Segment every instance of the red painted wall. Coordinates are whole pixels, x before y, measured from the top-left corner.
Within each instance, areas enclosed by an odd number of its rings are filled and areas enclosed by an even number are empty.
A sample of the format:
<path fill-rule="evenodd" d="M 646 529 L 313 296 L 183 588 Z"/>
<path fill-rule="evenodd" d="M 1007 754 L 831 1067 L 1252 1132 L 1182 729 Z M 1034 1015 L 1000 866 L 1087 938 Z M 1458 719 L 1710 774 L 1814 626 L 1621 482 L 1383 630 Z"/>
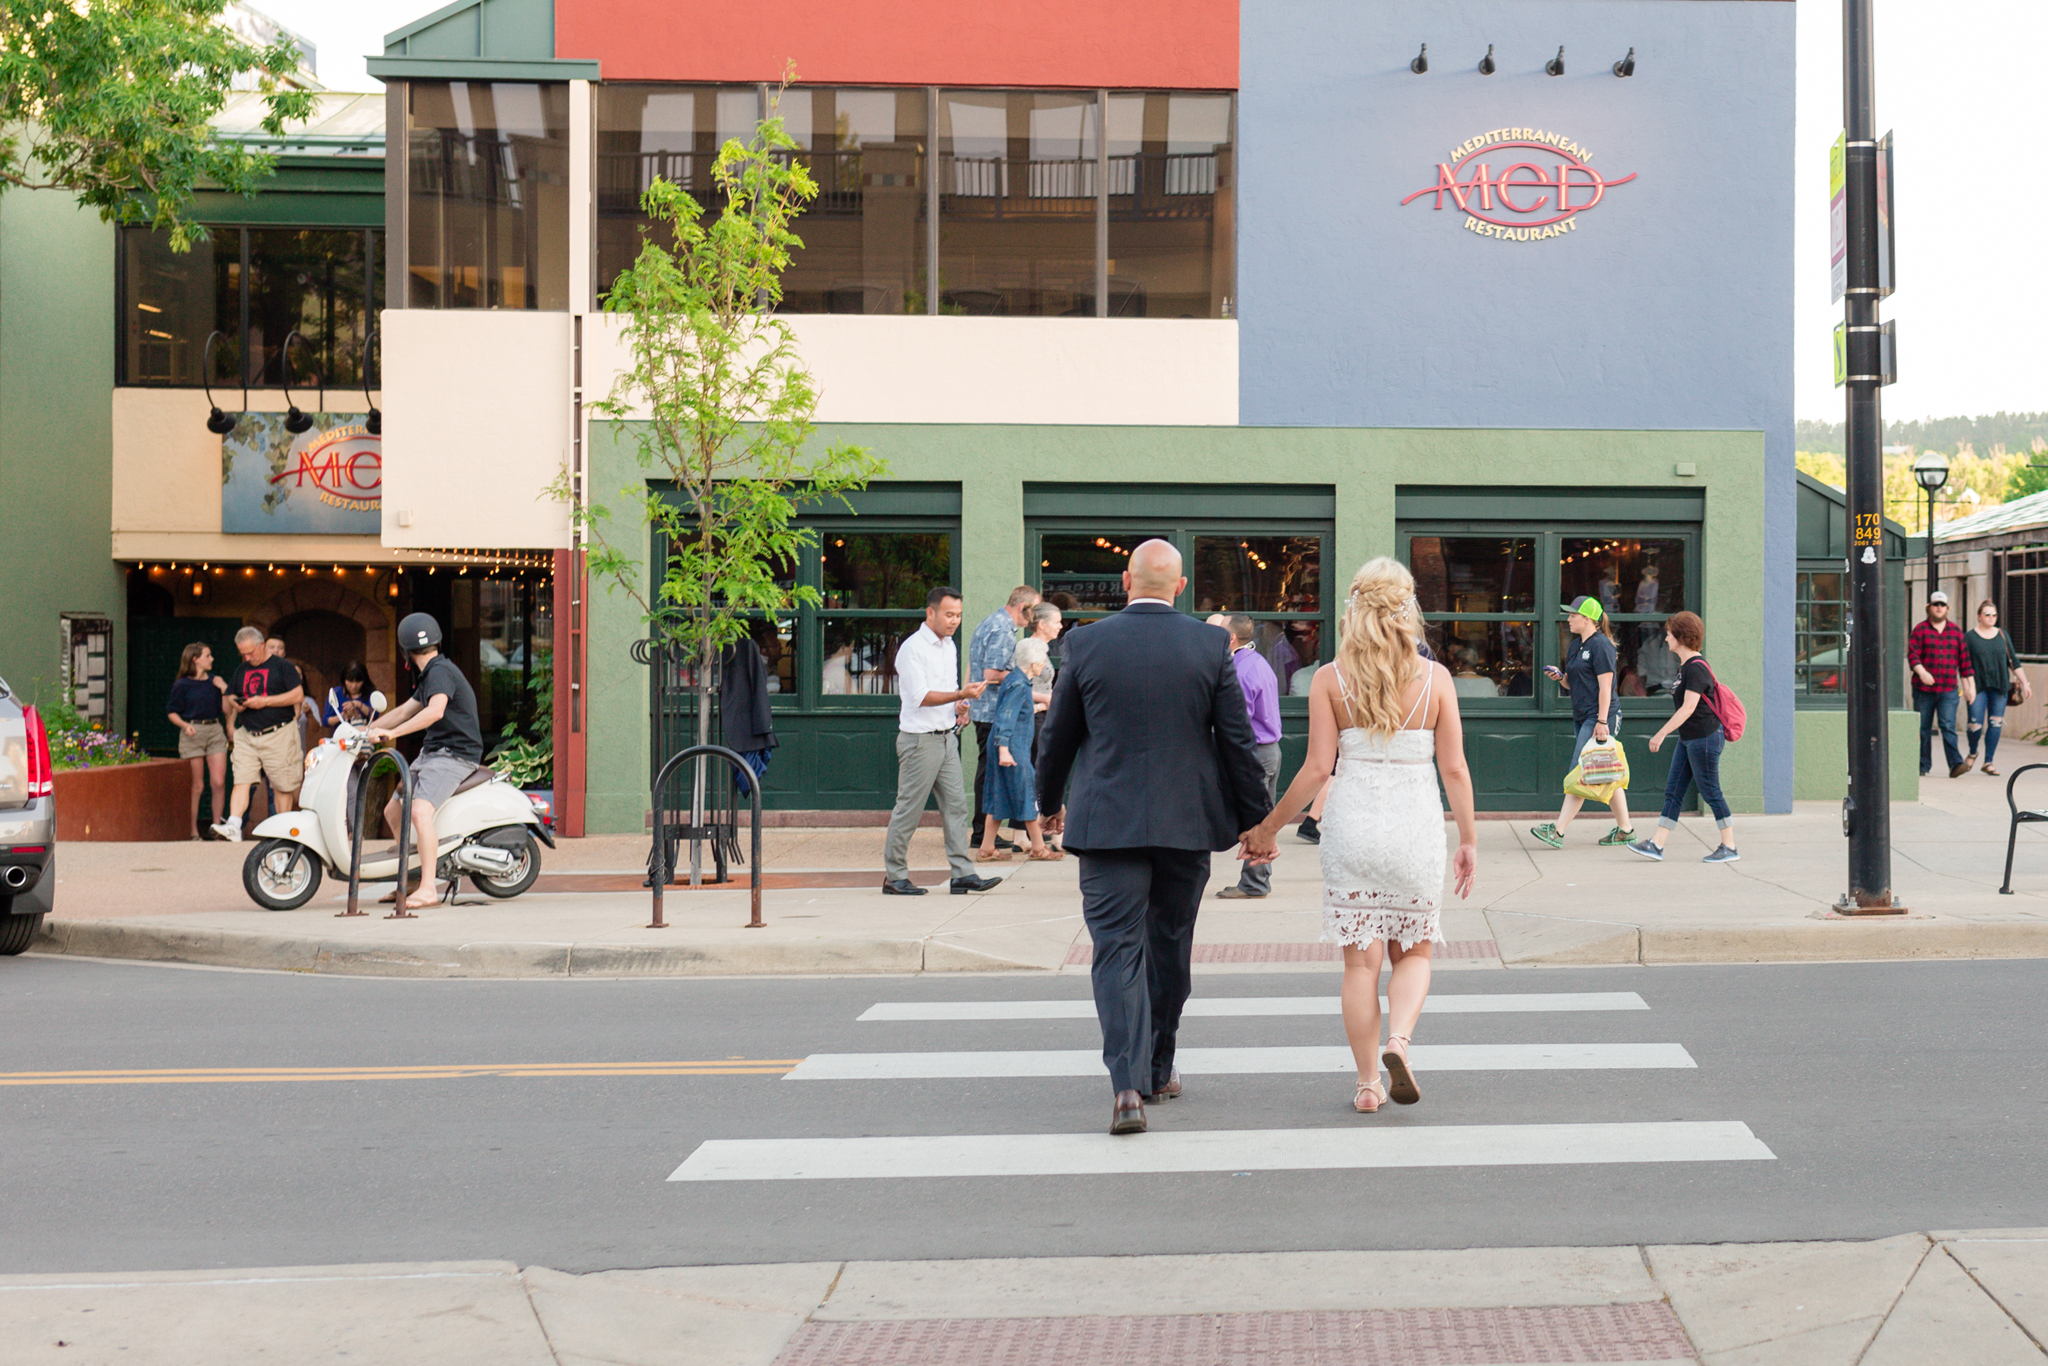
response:
<path fill-rule="evenodd" d="M 601 60 L 603 79 L 722 82 L 774 80 L 791 58 L 805 84 L 937 84 L 994 86 L 1236 89 L 1238 81 L 1239 0 L 851 0 L 781 0 L 741 7 L 723 0 L 556 0 L 556 57 Z"/>

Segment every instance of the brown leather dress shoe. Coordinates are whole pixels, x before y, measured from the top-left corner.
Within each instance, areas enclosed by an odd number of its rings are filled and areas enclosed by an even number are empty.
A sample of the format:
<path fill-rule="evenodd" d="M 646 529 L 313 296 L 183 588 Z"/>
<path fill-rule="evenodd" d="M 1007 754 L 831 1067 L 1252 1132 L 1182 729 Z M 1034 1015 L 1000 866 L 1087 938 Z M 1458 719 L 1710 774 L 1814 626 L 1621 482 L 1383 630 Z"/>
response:
<path fill-rule="evenodd" d="M 1113 1135 L 1145 1133 L 1148 1127 L 1142 1097 L 1136 1090 L 1125 1090 L 1117 1093 L 1114 1099 L 1112 1121 L 1109 1132 Z"/>
<path fill-rule="evenodd" d="M 1183 1086 L 1181 1075 L 1176 1067 L 1171 1070 L 1169 1080 L 1144 1099 L 1149 1103 L 1157 1103 L 1175 1098 L 1182 1094 Z"/>

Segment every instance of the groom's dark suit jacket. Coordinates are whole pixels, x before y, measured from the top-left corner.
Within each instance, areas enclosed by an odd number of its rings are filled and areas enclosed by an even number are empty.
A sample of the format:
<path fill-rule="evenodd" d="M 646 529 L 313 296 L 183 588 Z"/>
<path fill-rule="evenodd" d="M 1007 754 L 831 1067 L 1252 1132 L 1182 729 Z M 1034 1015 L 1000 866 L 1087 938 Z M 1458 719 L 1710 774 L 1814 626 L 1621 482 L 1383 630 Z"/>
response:
<path fill-rule="evenodd" d="M 1146 847 L 1214 851 L 1228 848 L 1270 811 L 1246 706 L 1230 656 L 1229 633 L 1158 604 L 1142 603 L 1070 632 L 1047 715 L 1037 771 L 1041 810 L 1067 809 L 1064 846 L 1077 853 Z"/>

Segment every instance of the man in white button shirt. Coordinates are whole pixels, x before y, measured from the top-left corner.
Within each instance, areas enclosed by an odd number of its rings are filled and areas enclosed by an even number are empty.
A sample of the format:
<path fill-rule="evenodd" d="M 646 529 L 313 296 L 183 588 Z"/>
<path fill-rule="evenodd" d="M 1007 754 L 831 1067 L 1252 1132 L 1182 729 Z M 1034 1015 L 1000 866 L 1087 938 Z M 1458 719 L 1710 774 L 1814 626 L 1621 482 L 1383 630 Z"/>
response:
<path fill-rule="evenodd" d="M 899 785 L 886 840 L 884 894 L 921 896 L 926 890 L 909 881 L 908 848 L 927 799 L 936 786 L 951 874 L 950 892 L 958 894 L 981 892 L 998 885 L 1001 879 L 979 877 L 975 872 L 967 832 L 969 814 L 956 737 L 958 728 L 966 723 L 967 700 L 980 696 L 987 684 L 978 680 L 961 686 L 959 653 L 952 639 L 961 624 L 964 606 L 958 589 L 943 586 L 928 592 L 924 624 L 899 646 L 895 659 L 900 708 L 898 740 Z"/>

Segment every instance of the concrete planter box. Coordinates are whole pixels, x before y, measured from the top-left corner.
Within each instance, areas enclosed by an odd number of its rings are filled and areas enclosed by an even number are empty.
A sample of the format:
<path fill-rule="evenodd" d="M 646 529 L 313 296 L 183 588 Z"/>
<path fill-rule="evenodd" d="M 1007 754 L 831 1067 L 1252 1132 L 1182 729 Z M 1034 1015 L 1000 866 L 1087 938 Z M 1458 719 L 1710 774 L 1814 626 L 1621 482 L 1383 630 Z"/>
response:
<path fill-rule="evenodd" d="M 186 839 L 189 809 L 190 763 L 179 759 L 163 759 L 113 767 L 59 771 L 54 775 L 58 841 L 150 841 Z"/>

